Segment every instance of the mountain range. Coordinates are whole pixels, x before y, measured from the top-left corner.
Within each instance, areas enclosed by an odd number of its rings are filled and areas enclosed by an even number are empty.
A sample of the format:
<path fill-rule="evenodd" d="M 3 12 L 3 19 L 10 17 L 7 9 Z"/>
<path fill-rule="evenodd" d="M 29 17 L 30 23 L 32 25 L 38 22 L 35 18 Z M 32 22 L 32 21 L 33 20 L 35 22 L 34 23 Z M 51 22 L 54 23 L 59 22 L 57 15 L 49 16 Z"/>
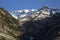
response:
<path fill-rule="evenodd" d="M 32 9 L 30 10 L 26 9 L 22 10 L 18 10 L 10 12 L 11 15 L 16 19 L 18 19 L 18 21 L 23 22 L 24 21 L 28 21 L 32 19 L 37 20 L 41 20 L 42 17 L 44 20 L 45 17 L 49 17 L 57 13 L 58 12 L 60 12 L 60 9 L 52 8 L 46 7 L 48 6 L 43 6 L 43 7 L 37 10 L 38 9 Z"/>
<path fill-rule="evenodd" d="M 16 19 L 18 19 L 19 15 L 21 17 L 27 16 L 32 13 L 36 11 L 37 11 L 37 9 L 33 9 L 29 10 L 30 9 L 26 9 L 22 10 L 18 10 L 10 12 L 11 15 Z"/>
<path fill-rule="evenodd" d="M 46 6 L 43 6 L 43 7 L 37 10 L 37 9 L 31 9 L 32 10 L 24 9 L 24 10 L 16 10 L 16 11 L 11 11 L 11 12 L 9 12 L 3 8 L 0 8 L 0 40 L 20 40 L 21 36 L 24 32 L 23 33 L 21 29 L 23 29 L 25 32 L 28 32 L 28 31 L 31 32 L 32 31 L 33 34 L 35 34 L 35 32 L 38 32 L 41 29 L 39 27 L 41 27 L 41 25 L 44 26 L 43 28 L 48 28 L 48 27 L 51 27 L 52 28 L 52 30 L 50 28 L 49 33 L 50 33 L 50 30 L 52 31 L 56 30 L 54 28 L 56 28 L 58 26 L 58 28 L 60 28 L 60 25 L 59 24 L 60 24 L 60 18 L 59 17 L 60 17 L 60 9 L 57 9 L 57 8 L 50 8 Z M 23 25 L 24 23 L 23 22 L 29 21 L 26 25 Z M 31 22 L 31 21 L 33 22 L 32 24 L 35 26 L 35 27 L 32 27 L 31 24 L 29 22 Z M 29 36 L 28 35 L 25 35 L 26 37 L 29 38 Z M 39 35 L 41 35 L 41 34 L 37 35 L 37 39 Z M 23 23 L 22 25 L 19 24 Z M 46 26 L 44 26 L 44 23 Z M 39 21 L 37 22 L 38 19 Z M 43 30 L 45 31 L 44 29 L 42 29 Z M 36 21 L 35 23 L 34 21 Z M 28 27 L 30 25 L 30 27 Z M 25 31 L 25 29 L 27 30 Z M 47 19 L 47 18 L 49 18 Z M 44 20 L 42 21 L 42 20 Z M 42 22 L 40 23 L 40 22 Z M 28 24 L 30 24 L 28 25 Z M 38 26 L 38 25 L 40 25 Z M 35 27 L 37 27 L 35 28 Z M 37 28 L 37 30 L 36 29 Z M 35 29 L 33 30 L 33 29 Z M 40 20 L 41 20 L 41 21 Z M 34 24 L 33 23 L 34 23 Z M 36 23 L 37 23 L 37 24 Z M 49 24 L 48 23 L 49 23 Z M 36 24 L 36 25 L 35 24 Z M 47 24 L 48 24 L 48 25 Z M 22 26 L 23 26 L 23 27 Z M 21 28 L 22 27 L 22 28 Z M 53 28 L 52 27 L 53 27 Z M 31 28 L 31 29 L 30 29 Z M 46 30 L 47 31 L 47 30 Z M 40 32 L 41 33 L 41 32 Z M 28 36 L 28 37 L 27 36 Z M 25 37 L 24 37 L 25 38 Z M 35 38 L 36 38 L 36 37 Z"/>

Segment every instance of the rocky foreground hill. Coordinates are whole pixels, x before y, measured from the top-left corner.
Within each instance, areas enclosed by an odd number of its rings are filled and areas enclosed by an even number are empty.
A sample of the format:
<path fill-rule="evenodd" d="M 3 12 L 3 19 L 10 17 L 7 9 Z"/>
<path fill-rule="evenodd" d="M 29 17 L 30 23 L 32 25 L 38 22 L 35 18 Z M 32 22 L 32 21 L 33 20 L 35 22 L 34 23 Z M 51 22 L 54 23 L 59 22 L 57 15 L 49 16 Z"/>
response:
<path fill-rule="evenodd" d="M 20 32 L 18 25 L 18 21 L 12 17 L 9 13 L 9 12 L 2 8 L 0 8 L 0 40 L 18 40 L 18 35 L 19 37 L 21 33 Z"/>

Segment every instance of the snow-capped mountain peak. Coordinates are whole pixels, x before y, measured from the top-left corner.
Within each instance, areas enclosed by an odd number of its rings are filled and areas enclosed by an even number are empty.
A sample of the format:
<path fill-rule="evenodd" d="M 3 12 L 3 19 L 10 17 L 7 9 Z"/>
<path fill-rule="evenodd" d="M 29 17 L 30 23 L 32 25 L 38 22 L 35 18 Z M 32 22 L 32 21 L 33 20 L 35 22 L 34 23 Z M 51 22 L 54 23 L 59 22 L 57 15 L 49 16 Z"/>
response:
<path fill-rule="evenodd" d="M 58 9 L 49 8 L 44 6 L 45 7 L 43 7 L 40 9 L 39 10 L 35 9 L 28 10 L 28 9 L 21 10 L 17 10 L 12 13 L 12 16 L 17 19 L 21 21 L 26 21 L 32 19 L 36 20 L 38 20 L 36 19 L 41 20 L 41 17 L 43 19 L 47 17 L 50 17 L 55 14 L 59 12 L 60 12 L 60 11 L 56 10 Z"/>
<path fill-rule="evenodd" d="M 26 9 L 22 9 L 24 10 L 18 10 L 10 12 L 10 13 L 13 17 L 17 19 L 19 17 L 25 17 L 38 10 L 36 9 L 30 9 L 32 10 Z"/>
<path fill-rule="evenodd" d="M 32 11 L 37 11 L 37 9 L 33 9 L 29 10 L 30 9 L 25 9 L 21 10 L 17 10 L 12 12 L 21 12 L 19 13 L 23 12 L 27 13 L 31 11 L 34 12 Z"/>

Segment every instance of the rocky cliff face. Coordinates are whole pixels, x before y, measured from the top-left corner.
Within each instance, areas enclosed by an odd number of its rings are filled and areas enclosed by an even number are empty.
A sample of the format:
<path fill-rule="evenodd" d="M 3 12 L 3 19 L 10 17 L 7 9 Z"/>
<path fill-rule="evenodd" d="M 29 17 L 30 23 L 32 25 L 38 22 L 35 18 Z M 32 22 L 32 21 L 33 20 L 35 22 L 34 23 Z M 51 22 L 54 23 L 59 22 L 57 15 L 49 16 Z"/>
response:
<path fill-rule="evenodd" d="M 9 11 L 4 10 L 6 9 L 0 8 L 0 40 L 18 40 L 18 36 L 20 35 L 20 31 L 18 27 L 18 21 L 11 16 L 8 12 Z"/>

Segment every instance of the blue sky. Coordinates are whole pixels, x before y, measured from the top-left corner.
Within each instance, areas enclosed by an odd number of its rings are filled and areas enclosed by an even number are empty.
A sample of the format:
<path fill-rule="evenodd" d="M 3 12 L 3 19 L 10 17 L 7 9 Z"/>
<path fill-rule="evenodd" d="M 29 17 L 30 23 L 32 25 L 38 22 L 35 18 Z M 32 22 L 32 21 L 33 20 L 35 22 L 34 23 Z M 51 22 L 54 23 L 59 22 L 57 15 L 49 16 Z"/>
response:
<path fill-rule="evenodd" d="M 40 9 L 42 6 L 47 5 L 52 8 L 60 8 L 60 0 L 0 0 L 0 7 L 2 7 L 9 11 L 21 9 L 31 9 L 35 8 L 36 9 Z"/>

